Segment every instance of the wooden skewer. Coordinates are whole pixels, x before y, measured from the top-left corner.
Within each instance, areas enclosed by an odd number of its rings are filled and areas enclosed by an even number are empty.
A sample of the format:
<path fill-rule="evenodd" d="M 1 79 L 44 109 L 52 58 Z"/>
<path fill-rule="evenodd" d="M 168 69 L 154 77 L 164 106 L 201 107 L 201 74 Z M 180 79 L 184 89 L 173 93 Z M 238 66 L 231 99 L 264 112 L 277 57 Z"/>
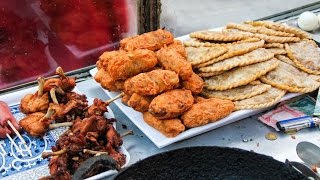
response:
<path fill-rule="evenodd" d="M 49 125 L 49 129 L 53 129 L 61 127 L 66 127 L 74 125 L 73 124 L 73 122 L 64 122 L 62 123 L 57 123 L 51 124 Z"/>
<path fill-rule="evenodd" d="M 59 66 L 58 68 L 57 66 L 56 73 L 57 74 L 62 77 L 64 78 L 68 78 L 65 76 L 65 74 L 62 68 Z"/>
<path fill-rule="evenodd" d="M 110 99 L 105 102 L 108 104 L 109 104 L 114 101 L 120 98 L 126 94 L 123 92 L 113 98 Z"/>
<path fill-rule="evenodd" d="M 50 108 L 49 108 L 46 114 L 44 114 L 46 115 L 42 117 L 39 121 L 40 122 L 46 119 L 49 119 L 55 112 L 55 110 Z"/>
<path fill-rule="evenodd" d="M 39 77 L 38 80 L 38 86 L 39 84 L 38 91 L 38 96 L 42 96 L 43 94 L 43 89 L 45 81 L 46 80 L 42 77 Z"/>
<path fill-rule="evenodd" d="M 43 152 L 42 154 L 42 158 L 47 158 L 51 156 L 56 156 L 61 155 L 67 152 L 67 149 L 61 149 L 61 150 L 53 152 Z"/>
<path fill-rule="evenodd" d="M 7 121 L 8 124 L 20 140 L 22 142 L 30 156 L 32 157 L 32 153 L 27 144 L 19 132 L 18 130 L 17 132 L 17 130 L 10 121 Z"/>
<path fill-rule="evenodd" d="M 22 151 L 14 141 L 9 134 L 6 134 L 7 138 L 11 141 L 11 143 L 17 150 L 21 155 L 24 155 Z"/>
<path fill-rule="evenodd" d="M 108 155 L 108 152 L 98 151 L 91 150 L 89 149 L 84 149 L 83 152 L 84 153 L 98 156 L 99 155 L 104 154 Z"/>
<path fill-rule="evenodd" d="M 53 88 L 50 90 L 50 94 L 51 98 L 55 104 L 59 104 L 58 100 L 57 100 L 55 92 L 56 90 L 57 89 Z"/>
<path fill-rule="evenodd" d="M 121 138 L 128 135 L 133 135 L 134 134 L 132 130 L 130 130 L 120 135 Z"/>

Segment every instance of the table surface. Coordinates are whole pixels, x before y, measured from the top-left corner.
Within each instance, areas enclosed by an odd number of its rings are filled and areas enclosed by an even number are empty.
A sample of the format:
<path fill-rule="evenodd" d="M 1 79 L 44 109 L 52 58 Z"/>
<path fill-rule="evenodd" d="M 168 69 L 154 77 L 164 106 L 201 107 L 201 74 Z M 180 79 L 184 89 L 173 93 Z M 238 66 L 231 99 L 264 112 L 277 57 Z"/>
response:
<path fill-rule="evenodd" d="M 162 152 L 184 147 L 195 146 L 212 146 L 235 147 L 271 156 L 276 159 L 283 162 L 287 159 L 294 161 L 302 162 L 296 153 L 296 145 L 302 141 L 308 141 L 320 146 L 319 128 L 312 128 L 304 129 L 293 135 L 289 135 L 281 132 L 277 132 L 272 128 L 260 122 L 258 118 L 262 113 L 236 122 L 200 135 L 170 145 L 160 149 L 155 146 L 130 120 L 114 103 L 110 105 L 114 113 L 117 120 L 117 129 L 120 134 L 129 130 L 134 130 L 134 135 L 123 137 L 124 142 L 123 146 L 127 149 L 131 156 L 131 160 L 130 165 L 140 160 L 155 154 Z M 88 79 L 77 84 L 78 89 L 89 97 L 105 100 L 109 99 L 100 86 L 91 78 Z M 271 141 L 266 139 L 265 135 L 270 132 L 274 132 L 278 134 L 278 139 Z"/>

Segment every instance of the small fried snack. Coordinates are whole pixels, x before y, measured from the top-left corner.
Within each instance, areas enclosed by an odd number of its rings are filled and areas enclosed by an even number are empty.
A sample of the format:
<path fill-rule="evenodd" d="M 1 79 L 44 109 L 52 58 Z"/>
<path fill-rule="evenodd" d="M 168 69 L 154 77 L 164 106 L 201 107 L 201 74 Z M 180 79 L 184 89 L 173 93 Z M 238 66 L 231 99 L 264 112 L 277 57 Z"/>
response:
<path fill-rule="evenodd" d="M 190 90 L 175 89 L 175 90 L 168 91 L 161 94 L 155 97 L 151 102 L 149 107 L 149 111 L 151 114 L 159 119 L 170 119 L 175 118 L 182 114 L 190 108 L 191 108 L 194 102 L 194 99 Z"/>
<path fill-rule="evenodd" d="M 271 85 L 265 84 L 262 83 L 258 81 L 255 81 L 247 85 L 242 86 L 227 90 L 221 91 L 217 91 L 205 89 L 201 92 L 202 95 L 209 98 L 213 97 L 217 98 L 230 100 L 235 101 L 250 98 L 254 96 L 258 95 L 267 91 L 271 88 Z"/>
<path fill-rule="evenodd" d="M 187 128 L 191 128 L 200 126 L 205 125 L 212 122 L 215 122 L 229 115 L 235 108 L 235 106 L 233 102 L 228 100 L 224 100 L 216 98 L 212 98 L 204 100 L 203 100 L 195 104 L 187 111 L 181 116 L 181 119 L 183 123 Z"/>
<path fill-rule="evenodd" d="M 279 61 L 279 66 L 277 66 L 274 70 L 269 72 L 265 75 L 261 77 L 260 78 L 262 82 L 269 84 L 280 89 L 285 90 L 289 92 L 297 92 L 306 93 L 311 92 L 317 89 L 320 85 L 318 82 L 308 77 L 309 75 L 306 73 L 302 71 L 291 65 L 281 61 Z"/>
<path fill-rule="evenodd" d="M 161 48 L 165 45 L 167 45 L 173 43 L 174 39 L 173 35 L 168 31 L 162 29 L 158 29 L 158 30 L 146 33 L 136 36 L 123 39 L 120 42 L 120 49 L 127 51 L 132 51 L 138 49 L 147 49 L 153 51 L 159 50 Z"/>
<path fill-rule="evenodd" d="M 275 88 L 272 87 L 272 88 L 267 91 L 266 92 L 250 98 L 234 102 L 235 104 L 235 108 L 236 110 L 247 109 L 254 109 L 270 107 L 270 106 L 274 105 L 285 95 L 286 91 Z"/>
<path fill-rule="evenodd" d="M 216 58 L 223 54 L 227 52 L 228 50 L 225 46 L 221 45 L 216 45 L 218 46 L 204 47 L 186 47 L 187 56 L 187 60 L 193 65 L 195 65 L 203 63 L 215 58 Z"/>
<path fill-rule="evenodd" d="M 174 41 L 173 43 L 168 45 L 167 47 L 170 49 L 172 49 L 176 51 L 185 58 L 187 58 L 187 56 L 186 51 L 184 46 L 180 40 L 174 40 Z"/>
<path fill-rule="evenodd" d="M 296 65 L 298 67 L 302 70 L 308 73 L 318 75 L 320 74 L 320 52 L 316 44 L 311 40 L 305 40 L 295 43 L 285 44 L 285 48 L 288 56 Z"/>
<path fill-rule="evenodd" d="M 105 69 L 102 68 L 98 70 L 98 71 L 94 77 L 94 78 L 103 88 L 108 90 L 111 91 L 121 91 L 123 88 L 124 81 L 122 80 L 114 80 Z"/>
<path fill-rule="evenodd" d="M 198 76 L 203 77 L 209 77 L 221 74 L 227 71 L 218 71 L 216 72 L 211 72 L 205 73 L 201 72 L 197 73 Z"/>
<path fill-rule="evenodd" d="M 174 118 L 176 119 L 171 119 L 161 120 L 155 117 L 151 114 L 148 112 L 144 112 L 143 115 L 144 120 L 147 124 L 161 132 L 165 136 L 170 138 L 175 137 L 179 134 L 185 130 L 185 126 L 182 123 L 180 119 Z"/>
<path fill-rule="evenodd" d="M 242 34 L 229 32 L 211 31 L 197 31 L 199 32 L 194 32 L 190 33 L 190 37 L 192 38 L 196 38 L 204 40 L 217 41 L 221 41 L 225 42 L 236 41 L 242 40 L 248 38 L 248 36 Z"/>
<path fill-rule="evenodd" d="M 184 89 L 188 89 L 189 90 L 195 95 L 199 94 L 202 90 L 203 89 L 204 83 L 203 79 L 196 74 L 194 72 L 188 80 L 182 81 L 182 86 Z"/>
<path fill-rule="evenodd" d="M 284 48 L 284 44 L 280 43 L 265 43 L 263 47 L 264 48 Z"/>
<path fill-rule="evenodd" d="M 186 60 L 183 56 L 176 51 L 175 50 L 164 47 L 157 51 L 156 54 L 157 57 L 160 65 L 164 67 L 164 69 L 173 71 L 177 73 L 181 79 L 186 80 L 191 76 L 193 72 L 191 63 Z"/>
<path fill-rule="evenodd" d="M 240 56 L 237 56 L 223 60 L 206 67 L 200 68 L 198 69 L 202 72 L 208 72 L 206 73 L 213 72 L 226 71 L 231 69 L 235 67 L 244 66 L 256 63 L 265 61 L 270 59 L 274 57 L 274 54 L 269 50 L 263 48 L 259 48 L 248 53 Z"/>
<path fill-rule="evenodd" d="M 282 48 L 268 48 L 267 50 L 274 54 L 275 55 L 283 55 L 287 54 L 286 50 Z"/>
<path fill-rule="evenodd" d="M 124 84 L 124 92 L 129 95 L 131 95 L 135 93 L 145 96 L 156 95 L 162 92 L 167 91 L 173 89 L 177 86 L 179 85 L 179 78 L 178 76 L 175 72 L 167 70 L 158 69 L 145 73 L 141 73 L 133 77 L 126 80 Z"/>
<path fill-rule="evenodd" d="M 152 97 L 150 96 L 142 96 L 136 93 L 133 93 L 127 102 L 128 106 L 132 107 L 135 110 L 140 112 L 144 112 L 148 111 L 149 106 L 152 99 Z"/>
<path fill-rule="evenodd" d="M 268 72 L 272 70 L 277 67 L 279 63 L 277 59 L 273 58 L 273 59 L 267 61 L 254 64 L 246 66 L 240 67 L 235 68 L 231 70 L 213 77 L 207 78 L 204 79 L 205 83 L 205 88 L 209 89 L 210 90 L 221 90 L 219 91 L 225 90 L 244 85 L 248 84 L 253 81 L 264 75 Z"/>

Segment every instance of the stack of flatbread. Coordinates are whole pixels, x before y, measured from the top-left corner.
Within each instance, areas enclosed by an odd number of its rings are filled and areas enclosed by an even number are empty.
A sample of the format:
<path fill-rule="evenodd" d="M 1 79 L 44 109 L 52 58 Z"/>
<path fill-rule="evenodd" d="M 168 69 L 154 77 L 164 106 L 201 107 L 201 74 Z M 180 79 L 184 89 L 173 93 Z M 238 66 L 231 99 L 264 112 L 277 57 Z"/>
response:
<path fill-rule="evenodd" d="M 237 110 L 244 109 L 262 108 L 271 106 L 278 102 L 287 92 L 293 92 L 306 93 L 316 90 L 320 85 L 320 52 L 316 44 L 310 37 L 308 33 L 298 29 L 277 23 L 265 21 L 248 21 L 241 24 L 230 23 L 221 31 L 204 31 L 194 32 L 190 34 L 191 39 L 184 42 L 186 48 L 188 59 L 191 63 L 199 76 L 203 78 L 205 82 L 205 87 L 201 93 L 206 97 L 214 97 L 222 99 L 226 99 L 234 101 Z"/>

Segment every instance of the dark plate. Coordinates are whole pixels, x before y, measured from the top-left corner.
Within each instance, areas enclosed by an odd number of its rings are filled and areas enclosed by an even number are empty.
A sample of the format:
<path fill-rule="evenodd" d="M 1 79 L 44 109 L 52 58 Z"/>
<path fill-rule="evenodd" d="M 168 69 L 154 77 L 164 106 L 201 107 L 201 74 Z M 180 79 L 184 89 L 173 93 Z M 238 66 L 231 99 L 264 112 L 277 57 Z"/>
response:
<path fill-rule="evenodd" d="M 129 179 L 238 179 L 264 179 L 268 180 L 272 179 L 308 179 L 287 165 L 268 156 L 263 155 L 235 148 L 219 147 L 209 147 L 203 146 L 201 147 L 192 147 L 184 148 L 162 153 L 144 159 L 121 171 L 115 178 L 116 180 Z"/>

